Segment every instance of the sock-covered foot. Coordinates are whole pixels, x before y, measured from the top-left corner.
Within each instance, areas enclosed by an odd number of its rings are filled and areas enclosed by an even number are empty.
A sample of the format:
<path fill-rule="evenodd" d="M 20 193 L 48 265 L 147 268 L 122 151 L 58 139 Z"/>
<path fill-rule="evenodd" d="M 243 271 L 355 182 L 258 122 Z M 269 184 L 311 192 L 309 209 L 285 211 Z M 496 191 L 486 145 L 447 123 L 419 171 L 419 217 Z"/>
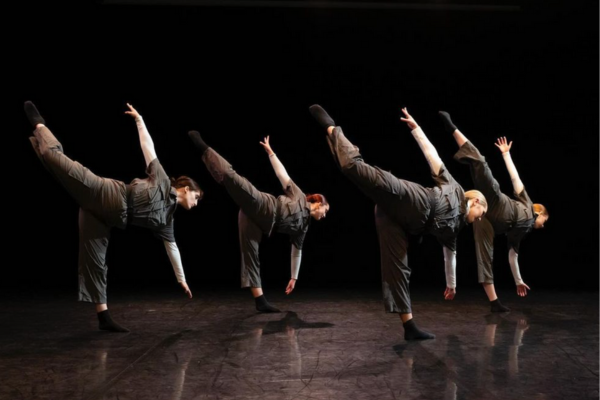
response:
<path fill-rule="evenodd" d="M 435 335 L 426 331 L 423 331 L 418 328 L 412 319 L 411 319 L 403 323 L 404 331 L 404 336 L 405 340 L 421 340 L 434 339 Z"/>
<path fill-rule="evenodd" d="M 331 126 L 335 126 L 335 122 L 320 105 L 316 104 L 309 107 L 309 111 L 313 117 L 322 127 L 327 128 Z"/>
<path fill-rule="evenodd" d="M 511 309 L 505 306 L 500 303 L 499 299 L 495 299 L 497 300 L 491 301 L 490 300 L 491 312 L 509 312 L 510 310 Z"/>
<path fill-rule="evenodd" d="M 113 332 L 129 332 L 129 330 L 116 322 L 112 320 L 108 310 L 106 310 L 97 313 L 99 322 L 99 329 L 108 331 Z"/>
<path fill-rule="evenodd" d="M 188 135 L 194 144 L 201 152 L 203 154 L 209 147 L 203 140 L 201 137 L 200 133 L 197 131 L 190 131 L 189 130 Z"/>
<path fill-rule="evenodd" d="M 259 312 L 270 313 L 276 313 L 280 312 L 280 310 L 270 304 L 266 299 L 264 295 L 255 298 L 256 308 Z"/>
<path fill-rule="evenodd" d="M 45 124 L 45 122 L 43 118 L 42 118 L 34 104 L 30 101 L 26 101 L 24 104 L 24 109 L 28 119 L 34 128 L 39 124 Z"/>
<path fill-rule="evenodd" d="M 457 128 L 452 122 L 449 113 L 443 111 L 439 111 L 439 114 L 442 120 L 443 124 L 445 128 L 448 133 L 453 133 Z"/>

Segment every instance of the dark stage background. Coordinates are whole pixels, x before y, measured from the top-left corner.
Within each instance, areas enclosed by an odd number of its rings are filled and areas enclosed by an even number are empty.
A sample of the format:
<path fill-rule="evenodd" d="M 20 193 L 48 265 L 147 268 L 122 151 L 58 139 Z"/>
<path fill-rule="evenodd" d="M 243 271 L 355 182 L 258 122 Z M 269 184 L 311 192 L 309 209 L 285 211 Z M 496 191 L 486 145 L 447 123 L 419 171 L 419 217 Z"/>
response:
<path fill-rule="evenodd" d="M 400 107 L 407 106 L 437 149 L 452 174 L 467 189 L 472 187 L 468 168 L 451 160 L 457 148 L 452 136 L 444 132 L 436 111 L 449 110 L 456 125 L 481 149 L 505 193 L 513 193 L 509 177 L 494 140 L 501 135 L 515 141 L 511 154 L 531 198 L 547 206 L 552 217 L 544 230 L 529 235 L 521 245 L 520 263 L 523 279 L 533 288 L 598 289 L 598 2 L 470 2 L 469 4 L 512 6 L 493 10 L 477 7 L 455 11 L 437 1 L 430 9 L 151 6 L 92 3 L 82 8 L 25 9 L 8 47 L 9 72 L 3 77 L 11 95 L 4 174 L 12 184 L 4 188 L 5 258 L 2 286 L 40 285 L 77 294 L 77 205 L 40 165 L 27 139 L 31 131 L 21 107 L 24 100 L 33 100 L 69 155 L 99 175 L 127 181 L 144 175 L 144 164 L 134 121 L 123 113 L 130 101 L 144 117 L 160 159 L 169 175 L 190 174 L 207 191 L 198 209 L 176 213 L 176 237 L 192 290 L 214 285 L 239 286 L 239 254 L 237 234 L 237 208 L 224 189 L 213 182 L 185 133 L 194 128 L 243 175 L 263 191 L 280 194 L 279 184 L 258 141 L 270 134 L 273 147 L 295 181 L 306 192 L 324 193 L 332 207 L 324 222 L 313 221 L 305 244 L 298 290 L 304 286 L 339 287 L 357 284 L 376 287 L 380 281 L 379 251 L 373 219 L 373 204 L 335 168 L 323 134 L 306 109 L 315 102 L 324 106 L 360 148 L 367 162 L 392 171 L 396 176 L 431 186 L 428 165 L 406 126 L 399 121 Z M 109 250 L 109 286 L 153 285 L 178 290 L 163 245 L 148 232 L 133 228 L 114 232 Z M 442 249 L 431 236 L 421 244 L 410 244 L 409 261 L 413 269 L 412 287 L 444 288 Z M 275 235 L 261 244 L 262 273 L 267 289 L 283 290 L 289 278 L 289 244 L 286 236 Z M 471 227 L 466 228 L 458 240 L 458 289 L 478 286 Z M 506 239 L 497 236 L 494 265 L 498 288 L 515 288 L 507 261 Z"/>

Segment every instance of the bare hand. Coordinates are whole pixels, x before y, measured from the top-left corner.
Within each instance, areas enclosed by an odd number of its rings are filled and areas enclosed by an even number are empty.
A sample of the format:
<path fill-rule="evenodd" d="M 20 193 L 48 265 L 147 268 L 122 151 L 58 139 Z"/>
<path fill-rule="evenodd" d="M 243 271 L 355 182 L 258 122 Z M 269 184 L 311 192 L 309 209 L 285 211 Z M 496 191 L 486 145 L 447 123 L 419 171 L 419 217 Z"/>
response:
<path fill-rule="evenodd" d="M 288 295 L 293 291 L 295 287 L 296 279 L 291 278 L 289 282 L 285 291 L 286 295 Z"/>
<path fill-rule="evenodd" d="M 405 118 L 401 117 L 401 121 L 406 122 L 408 126 L 411 130 L 413 130 L 419 127 L 415 120 L 414 119 L 408 112 L 406 107 L 402 109 L 403 114 L 404 112 Z"/>
<path fill-rule="evenodd" d="M 511 141 L 508 145 L 506 137 L 502 137 L 497 139 L 497 143 L 495 143 L 496 147 L 498 147 L 502 153 L 508 152 L 511 148 L 513 142 Z"/>
<path fill-rule="evenodd" d="M 524 297 L 527 295 L 527 290 L 531 290 L 528 285 L 527 286 L 524 282 L 522 285 L 517 285 L 517 292 L 519 296 Z"/>
<path fill-rule="evenodd" d="M 456 294 L 456 289 L 450 288 L 447 287 L 444 293 L 444 296 L 445 300 L 453 300 Z"/>
<path fill-rule="evenodd" d="M 127 105 L 129 109 L 129 111 L 127 111 L 124 113 L 130 115 L 136 119 L 140 118 L 141 117 L 139 113 L 137 111 L 131 104 L 127 103 Z"/>
<path fill-rule="evenodd" d="M 180 282 L 181 287 L 183 288 L 186 295 L 191 299 L 193 296 L 191 290 L 190 291 L 189 287 L 186 282 Z"/>
<path fill-rule="evenodd" d="M 269 140 L 269 136 L 268 136 L 263 139 L 265 140 L 260 142 L 260 143 L 263 147 L 269 156 L 273 154 L 275 154 L 274 153 L 270 146 Z"/>

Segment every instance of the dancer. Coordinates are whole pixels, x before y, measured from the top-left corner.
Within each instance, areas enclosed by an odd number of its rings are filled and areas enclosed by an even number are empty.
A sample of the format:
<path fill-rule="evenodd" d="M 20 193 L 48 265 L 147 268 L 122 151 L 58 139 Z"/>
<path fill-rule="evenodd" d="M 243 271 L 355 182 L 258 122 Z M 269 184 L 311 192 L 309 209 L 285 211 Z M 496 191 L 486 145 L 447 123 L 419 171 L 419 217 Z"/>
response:
<path fill-rule="evenodd" d="M 174 237 L 173 216 L 178 204 L 189 211 L 197 205 L 203 194 L 197 183 L 189 177 L 169 178 L 156 156 L 154 145 L 141 116 L 130 104 L 126 114 L 133 116 L 137 125 L 143 154 L 146 162 L 148 179 L 134 179 L 129 186 L 120 181 L 98 176 L 79 163 L 70 159 L 64 154 L 62 145 L 45 125 L 44 120 L 33 103 L 28 101 L 24 106 L 27 117 L 35 129 L 30 139 L 33 148 L 45 167 L 79 204 L 79 301 L 95 303 L 99 325 L 99 329 L 114 332 L 128 332 L 129 330 L 116 322 L 110 316 L 107 305 L 107 276 L 106 253 L 109 242 L 111 228 L 115 227 L 123 229 L 130 224 L 150 229 L 163 242 L 174 270 L 177 280 L 190 299 L 193 295 L 186 282 L 180 255 Z"/>
<path fill-rule="evenodd" d="M 309 226 L 311 217 L 317 220 L 324 219 L 330 207 L 325 197 L 320 194 L 305 195 L 297 185 L 291 180 L 284 167 L 271 148 L 268 136 L 260 143 L 267 153 L 276 175 L 282 186 L 284 194 L 278 197 L 259 191 L 245 178 L 236 173 L 228 162 L 204 142 L 199 132 L 191 130 L 188 134 L 195 145 L 200 151 L 203 161 L 216 182 L 223 185 L 240 209 L 238 216 L 238 224 L 241 255 L 241 288 L 249 287 L 255 300 L 256 309 L 260 312 L 279 312 L 279 310 L 268 302 L 263 293 L 260 275 L 259 247 L 263 233 L 270 236 L 273 231 L 289 235 L 291 243 L 291 278 L 284 292 L 289 295 L 294 289 L 298 277 L 301 260 L 303 242 Z"/>
<path fill-rule="evenodd" d="M 526 296 L 530 288 L 521 278 L 518 260 L 518 254 L 521 240 L 533 229 L 542 229 L 549 218 L 548 212 L 542 204 L 533 204 L 527 193 L 511 158 L 510 151 L 513 142 L 507 143 L 506 137 L 498 138 L 495 144 L 502 154 L 513 185 L 515 200 L 509 197 L 501 192 L 499 184 L 494 178 L 485 158 L 473 144 L 456 128 L 447 112 L 440 111 L 440 116 L 447 132 L 452 134 L 460 148 L 454 157 L 457 161 L 469 165 L 475 187 L 485 195 L 489 205 L 489 210 L 485 217 L 473 225 L 475 239 L 479 281 L 482 285 L 489 299 L 492 312 L 508 312 L 509 308 L 501 304 L 495 291 L 492 268 L 493 254 L 493 242 L 495 234 L 506 234 L 508 240 L 509 254 L 509 262 L 519 296 Z"/>
<path fill-rule="evenodd" d="M 446 169 L 437 152 L 406 108 L 402 109 L 404 116 L 401 120 L 406 122 L 428 161 L 436 187 L 426 188 L 418 184 L 397 178 L 390 173 L 365 163 L 358 149 L 344 135 L 340 126 L 336 126 L 334 120 L 318 105 L 312 105 L 309 110 L 320 125 L 327 130 L 327 140 L 335 161 L 342 172 L 376 203 L 375 210 L 375 221 L 379 239 L 381 258 L 382 282 L 385 307 L 388 312 L 399 313 L 404 327 L 404 336 L 406 340 L 434 339 L 435 335 L 418 328 L 413 319 L 409 289 L 409 280 L 411 272 L 407 259 L 408 235 L 433 234 L 443 246 L 447 286 L 444 293 L 445 300 L 452 300 L 456 293 L 456 236 L 465 223 L 471 223 L 481 218 L 486 213 L 487 203 L 482 193 L 474 190 L 465 192 Z"/>

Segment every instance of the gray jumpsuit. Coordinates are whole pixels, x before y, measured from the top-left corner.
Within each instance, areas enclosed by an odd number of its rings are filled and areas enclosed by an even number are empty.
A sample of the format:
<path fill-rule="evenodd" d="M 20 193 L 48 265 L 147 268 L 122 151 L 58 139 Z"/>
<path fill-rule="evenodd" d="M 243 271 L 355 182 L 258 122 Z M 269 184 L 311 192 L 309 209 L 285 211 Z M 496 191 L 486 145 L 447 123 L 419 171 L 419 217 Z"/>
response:
<path fill-rule="evenodd" d="M 383 295 L 386 311 L 400 313 L 412 313 L 409 289 L 409 280 L 411 272 L 407 259 L 408 241 L 407 235 L 433 234 L 442 245 L 453 251 L 456 251 L 456 236 L 465 223 L 466 203 L 463 190 L 442 165 L 438 175 L 433 175 L 436 186 L 432 188 L 426 188 L 418 184 L 397 178 L 390 173 L 364 163 L 358 149 L 343 134 L 342 130 L 338 125 L 327 138 L 332 154 L 342 173 L 358 186 L 363 192 L 375 202 L 375 220 L 380 246 Z"/>
<path fill-rule="evenodd" d="M 147 169 L 148 179 L 135 179 L 130 186 L 117 180 L 97 176 L 87 168 L 66 156 L 60 143 L 47 127 L 43 126 L 36 129 L 30 139 L 36 153 L 44 165 L 76 201 L 79 205 L 79 301 L 98 303 L 106 303 L 107 274 L 106 253 L 110 237 L 110 231 L 113 226 L 124 230 L 128 223 L 150 229 L 160 238 L 174 243 L 173 228 L 173 213 L 176 207 L 176 190 L 171 188 L 170 181 L 157 159 L 152 160 Z"/>
<path fill-rule="evenodd" d="M 238 216 L 238 224 L 241 255 L 241 287 L 261 287 L 259 253 L 259 246 L 263 234 L 270 236 L 273 230 L 290 236 L 290 241 L 298 250 L 302 249 L 304 239 L 310 223 L 310 206 L 305 195 L 291 179 L 284 191 L 286 194 L 278 197 L 259 191 L 245 178 L 236 173 L 230 164 L 212 148 L 208 148 L 203 154 L 202 159 L 215 181 L 224 186 L 234 201 L 240 208 Z"/>
<path fill-rule="evenodd" d="M 480 221 L 476 221 L 473 225 L 478 267 L 478 278 L 480 283 L 493 283 L 493 273 L 492 269 L 493 255 L 493 242 L 495 234 L 507 234 L 508 246 L 518 253 L 520 243 L 526 234 L 532 230 L 535 220 L 532 202 L 524 188 L 519 194 L 515 193 L 516 199 L 511 199 L 500 191 L 500 186 L 493 176 L 485 158 L 472 143 L 469 141 L 462 145 L 454 157 L 457 161 L 469 165 L 475 188 L 483 193 L 488 203 L 488 210 L 484 218 Z"/>

